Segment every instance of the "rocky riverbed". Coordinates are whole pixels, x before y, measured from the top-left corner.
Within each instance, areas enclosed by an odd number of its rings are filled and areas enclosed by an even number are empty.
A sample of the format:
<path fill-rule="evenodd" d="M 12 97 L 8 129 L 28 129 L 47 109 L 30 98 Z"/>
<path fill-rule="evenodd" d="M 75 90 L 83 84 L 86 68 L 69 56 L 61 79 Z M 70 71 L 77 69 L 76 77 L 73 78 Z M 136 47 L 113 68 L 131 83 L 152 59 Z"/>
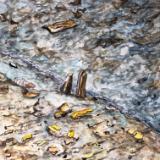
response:
<path fill-rule="evenodd" d="M 156 0 L 144 0 L 140 1 L 136 0 L 81 0 L 13 0 L 0 0 L 0 113 L 0 117 L 2 124 L 0 127 L 0 159 L 4 160 L 33 159 L 76 159 L 116 159 L 133 159 L 156 160 L 160 159 L 159 149 L 160 147 L 159 135 L 160 129 L 160 2 Z M 78 78 L 78 74 L 81 69 L 86 70 L 88 75 L 86 84 L 87 96 L 83 99 L 75 98 L 75 92 Z M 72 95 L 64 95 L 59 92 L 60 87 L 63 83 L 68 73 L 73 74 L 73 80 Z M 70 107 L 69 113 L 59 113 L 63 115 L 60 119 L 55 117 L 55 113 L 59 112 L 59 107 L 65 103 Z M 82 114 L 83 116 L 76 119 L 72 117 Z"/>

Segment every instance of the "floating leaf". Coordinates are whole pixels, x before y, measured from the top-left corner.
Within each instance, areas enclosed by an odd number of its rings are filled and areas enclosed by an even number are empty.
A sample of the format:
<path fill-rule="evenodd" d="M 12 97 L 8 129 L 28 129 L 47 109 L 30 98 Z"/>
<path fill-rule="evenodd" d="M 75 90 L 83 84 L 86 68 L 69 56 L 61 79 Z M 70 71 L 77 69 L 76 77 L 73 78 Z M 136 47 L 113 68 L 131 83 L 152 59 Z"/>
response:
<path fill-rule="evenodd" d="M 32 138 L 33 137 L 31 133 L 27 133 L 29 134 L 25 134 L 22 138 L 22 141 L 25 141 Z"/>
<path fill-rule="evenodd" d="M 80 109 L 82 110 L 72 112 L 71 117 L 72 119 L 76 119 L 87 115 L 89 113 L 93 111 L 94 110 L 90 108 L 86 108 L 84 109 Z"/>

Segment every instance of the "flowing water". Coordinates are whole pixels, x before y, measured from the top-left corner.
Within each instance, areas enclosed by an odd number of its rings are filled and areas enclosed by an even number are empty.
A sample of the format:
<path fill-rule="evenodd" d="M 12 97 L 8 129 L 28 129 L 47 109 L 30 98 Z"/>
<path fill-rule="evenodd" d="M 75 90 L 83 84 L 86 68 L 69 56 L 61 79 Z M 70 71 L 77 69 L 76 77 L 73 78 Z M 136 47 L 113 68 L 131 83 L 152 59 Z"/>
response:
<path fill-rule="evenodd" d="M 12 0 L 0 0 L 0 12 L 1 16 L 0 31 L 0 72 L 4 73 L 9 79 L 22 78 L 35 82 L 39 90 L 56 90 L 65 78 L 66 74 L 70 72 L 74 74 L 74 86 L 76 85 L 79 69 L 85 69 L 88 71 L 87 87 L 88 92 L 98 95 L 99 97 L 108 99 L 114 102 L 122 112 L 137 118 L 154 128 L 156 131 L 160 132 L 160 2 L 156 0 L 89 0 L 82 0 L 81 5 L 74 5 L 70 4 L 71 0 Z M 77 26 L 57 33 L 51 33 L 42 27 L 60 21 L 64 21 L 69 19 L 75 20 Z M 9 66 L 9 62 L 16 64 L 19 69 Z M 48 80 L 45 76 L 53 78 Z M 80 16 L 76 16 L 77 10 Z"/>

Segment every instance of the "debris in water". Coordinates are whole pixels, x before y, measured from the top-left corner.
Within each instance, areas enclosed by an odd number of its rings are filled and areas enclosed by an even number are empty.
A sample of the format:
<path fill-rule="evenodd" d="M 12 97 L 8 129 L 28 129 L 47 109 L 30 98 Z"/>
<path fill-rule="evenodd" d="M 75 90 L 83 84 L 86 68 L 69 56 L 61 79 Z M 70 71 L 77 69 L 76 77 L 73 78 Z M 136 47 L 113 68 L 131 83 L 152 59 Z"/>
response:
<path fill-rule="evenodd" d="M 77 97 L 84 98 L 86 95 L 86 86 L 87 74 L 85 70 L 81 70 L 78 77 L 77 87 L 76 94 Z"/>
<path fill-rule="evenodd" d="M 77 25 L 75 21 L 73 20 L 65 20 L 67 21 L 63 21 L 57 22 L 53 24 L 51 24 L 47 26 L 43 26 L 43 28 L 48 30 L 52 33 L 60 32 L 61 31 L 75 27 Z"/>
<path fill-rule="evenodd" d="M 81 117 L 85 116 L 89 113 L 93 111 L 93 109 L 91 108 L 84 108 L 86 109 L 82 109 L 77 111 L 72 112 L 71 117 L 73 119 L 77 119 Z"/>

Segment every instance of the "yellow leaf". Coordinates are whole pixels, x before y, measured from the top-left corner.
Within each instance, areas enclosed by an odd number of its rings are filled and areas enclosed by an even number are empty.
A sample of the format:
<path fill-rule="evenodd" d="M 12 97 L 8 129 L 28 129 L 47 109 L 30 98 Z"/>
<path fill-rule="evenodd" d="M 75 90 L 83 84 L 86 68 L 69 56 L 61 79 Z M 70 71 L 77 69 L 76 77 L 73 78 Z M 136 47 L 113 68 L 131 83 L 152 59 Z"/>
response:
<path fill-rule="evenodd" d="M 134 134 L 135 139 L 138 139 L 139 140 L 143 138 L 143 134 L 140 132 L 136 131 Z"/>
<path fill-rule="evenodd" d="M 57 125 L 52 125 L 48 127 L 50 131 L 51 131 L 55 132 L 60 131 L 61 128 Z"/>
<path fill-rule="evenodd" d="M 72 112 L 71 117 L 72 119 L 76 119 L 84 116 L 93 111 L 93 109 L 91 108 L 86 108 L 84 109 L 80 109 L 82 110 Z"/>
<path fill-rule="evenodd" d="M 83 158 L 90 158 L 94 155 L 92 151 L 91 153 L 88 153 L 83 156 Z"/>
<path fill-rule="evenodd" d="M 25 141 L 32 138 L 33 137 L 31 133 L 27 133 L 29 134 L 25 134 L 22 138 L 22 141 Z"/>
<path fill-rule="evenodd" d="M 136 131 L 136 129 L 134 128 L 132 128 L 128 130 L 129 135 L 130 134 L 134 134 Z"/>
<path fill-rule="evenodd" d="M 70 138 L 74 138 L 75 134 L 74 130 L 70 130 L 68 133 L 68 137 Z"/>

